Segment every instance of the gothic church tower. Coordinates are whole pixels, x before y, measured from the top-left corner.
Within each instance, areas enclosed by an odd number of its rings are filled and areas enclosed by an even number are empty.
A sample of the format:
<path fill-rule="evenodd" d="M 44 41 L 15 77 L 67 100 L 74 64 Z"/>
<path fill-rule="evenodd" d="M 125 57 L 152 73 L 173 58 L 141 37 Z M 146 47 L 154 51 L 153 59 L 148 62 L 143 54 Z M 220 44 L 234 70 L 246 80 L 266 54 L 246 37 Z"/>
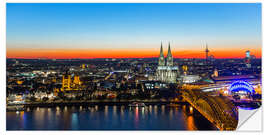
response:
<path fill-rule="evenodd" d="M 166 66 L 173 66 L 173 59 L 170 47 L 170 43 L 169 41 L 168 52 L 166 59 L 167 61 L 166 62 Z"/>
<path fill-rule="evenodd" d="M 156 72 L 156 80 L 157 80 L 168 83 L 176 83 L 177 80 L 176 79 L 179 73 L 178 67 L 173 65 L 173 57 L 171 52 L 170 43 L 169 41 L 168 52 L 166 59 L 165 58 L 163 52 L 162 42 L 161 45 L 159 58 L 158 65 Z"/>
<path fill-rule="evenodd" d="M 163 52 L 162 42 L 161 44 L 160 53 L 158 65 L 161 66 L 165 66 L 165 60 Z"/>

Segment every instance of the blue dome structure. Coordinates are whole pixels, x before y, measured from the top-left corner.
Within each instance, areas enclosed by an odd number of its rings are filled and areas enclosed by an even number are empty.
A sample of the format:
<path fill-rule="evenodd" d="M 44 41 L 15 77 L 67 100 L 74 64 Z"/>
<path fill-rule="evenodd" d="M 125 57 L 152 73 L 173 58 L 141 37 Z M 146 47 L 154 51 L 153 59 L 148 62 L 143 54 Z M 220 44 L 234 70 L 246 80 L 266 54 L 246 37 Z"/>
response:
<path fill-rule="evenodd" d="M 229 88 L 230 93 L 235 92 L 243 91 L 247 92 L 251 94 L 254 94 L 255 92 L 255 91 L 252 85 L 249 83 L 245 81 L 237 81 L 233 82 Z"/>

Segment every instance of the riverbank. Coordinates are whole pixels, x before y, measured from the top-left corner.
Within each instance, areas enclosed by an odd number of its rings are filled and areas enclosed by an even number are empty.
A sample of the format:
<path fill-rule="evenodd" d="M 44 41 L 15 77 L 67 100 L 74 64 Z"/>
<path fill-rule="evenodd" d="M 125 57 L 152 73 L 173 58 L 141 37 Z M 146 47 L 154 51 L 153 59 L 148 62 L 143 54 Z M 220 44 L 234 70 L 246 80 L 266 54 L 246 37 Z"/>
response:
<path fill-rule="evenodd" d="M 9 110 L 8 108 L 14 106 L 21 106 L 23 105 L 25 107 L 47 107 L 64 106 L 86 106 L 103 105 L 122 105 L 127 106 L 132 103 L 135 102 L 140 102 L 145 104 L 146 105 L 160 105 L 177 104 L 188 104 L 187 102 L 179 101 L 172 101 L 148 100 L 138 100 L 122 101 L 118 101 L 100 100 L 92 100 L 88 101 L 66 101 L 48 102 L 28 102 L 16 104 L 8 104 L 7 107 L 7 111 Z"/>

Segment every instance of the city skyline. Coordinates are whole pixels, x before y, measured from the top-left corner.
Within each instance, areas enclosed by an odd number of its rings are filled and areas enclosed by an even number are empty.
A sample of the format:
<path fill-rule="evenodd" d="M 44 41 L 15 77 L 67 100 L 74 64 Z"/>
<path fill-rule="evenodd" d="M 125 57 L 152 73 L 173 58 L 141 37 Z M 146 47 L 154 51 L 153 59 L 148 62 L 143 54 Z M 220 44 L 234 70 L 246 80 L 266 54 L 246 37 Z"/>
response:
<path fill-rule="evenodd" d="M 158 58 L 159 54 L 158 45 L 157 48 L 151 49 L 121 49 L 115 50 L 117 49 L 83 49 L 55 49 L 51 50 L 47 49 L 12 49 L 10 52 L 8 48 L 7 50 L 7 58 L 12 58 L 33 59 L 37 59 L 41 58 L 50 59 L 83 59 L 106 58 Z M 244 53 L 248 50 L 247 49 L 241 49 L 241 48 L 234 50 L 227 49 L 227 50 L 223 49 L 219 49 L 213 50 L 209 49 L 210 51 L 209 56 L 215 56 L 213 57 L 218 59 L 231 58 L 243 58 L 247 55 Z M 177 50 L 173 48 L 172 51 L 173 56 L 174 54 L 174 58 L 193 58 L 204 59 L 205 57 L 205 48 L 190 50 Z M 255 56 L 257 58 L 261 58 L 262 54 L 261 53 L 261 49 L 248 49 L 251 53 L 251 55 Z M 164 55 L 167 55 L 167 52 L 164 52 Z M 166 49 L 168 48 L 163 48 Z"/>
<path fill-rule="evenodd" d="M 143 58 L 158 57 L 160 42 L 164 43 L 165 50 L 169 41 L 171 42 L 172 52 L 175 58 L 204 58 L 204 54 L 205 44 L 208 43 L 210 51 L 208 55 L 212 55 L 216 58 L 244 58 L 246 50 L 250 50 L 252 54 L 261 59 L 261 5 L 256 3 L 254 4 L 249 3 L 235 4 L 192 4 L 188 3 L 172 4 L 129 4 L 125 3 L 109 4 L 38 4 L 16 4 L 12 3 L 7 5 L 7 58 L 54 58 L 58 59 L 69 58 L 80 58 L 84 59 L 91 58 Z"/>

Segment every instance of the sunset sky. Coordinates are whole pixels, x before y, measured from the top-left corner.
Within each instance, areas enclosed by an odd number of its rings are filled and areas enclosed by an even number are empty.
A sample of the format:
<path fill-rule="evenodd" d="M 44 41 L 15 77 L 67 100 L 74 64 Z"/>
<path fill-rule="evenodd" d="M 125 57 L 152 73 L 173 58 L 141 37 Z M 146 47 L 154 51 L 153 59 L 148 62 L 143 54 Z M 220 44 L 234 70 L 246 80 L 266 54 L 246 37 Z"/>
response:
<path fill-rule="evenodd" d="M 241 58 L 245 56 L 245 51 L 250 50 L 252 56 L 261 57 L 261 46 L 262 42 L 261 35 L 261 5 L 256 3 L 252 4 L 175 4 L 137 4 L 133 3 L 129 4 L 118 3 L 110 4 L 96 4 L 92 3 L 86 4 L 67 4 L 63 3 L 53 4 L 44 4 L 39 3 L 35 4 L 27 3 L 23 4 L 7 3 L 7 58 L 54 58 L 58 59 L 67 58 L 131 58 L 158 57 L 161 41 L 165 52 L 167 51 L 168 42 L 170 42 L 173 56 L 179 58 L 203 58 L 206 41 L 210 50 L 210 55 L 214 55 L 215 58 Z"/>

